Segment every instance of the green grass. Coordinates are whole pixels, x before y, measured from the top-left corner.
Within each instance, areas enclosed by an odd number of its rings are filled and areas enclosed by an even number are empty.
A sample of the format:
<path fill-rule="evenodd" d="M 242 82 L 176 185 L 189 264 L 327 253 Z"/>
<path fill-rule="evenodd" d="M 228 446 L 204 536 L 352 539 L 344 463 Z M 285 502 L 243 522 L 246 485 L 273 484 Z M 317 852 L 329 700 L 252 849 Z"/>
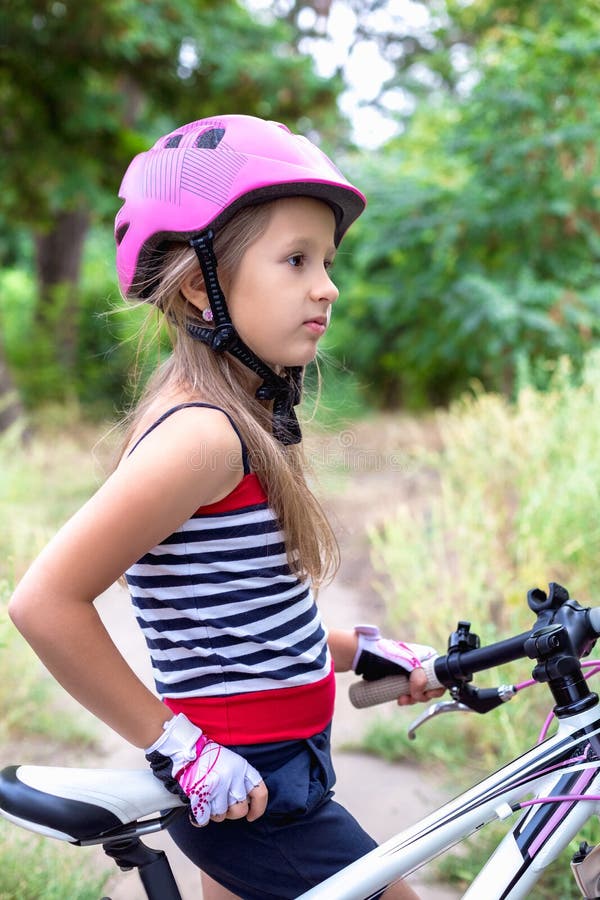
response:
<path fill-rule="evenodd" d="M 25 447 L 19 443 L 17 431 L 6 434 L 0 440 L 0 515 L 5 526 L 0 533 L 0 766 L 25 762 L 64 765 L 75 753 L 79 758 L 86 749 L 93 753 L 95 735 L 92 717 L 65 696 L 9 621 L 6 609 L 14 585 L 36 554 L 60 525 L 94 489 L 99 480 L 99 466 L 88 450 L 98 438 L 99 430 L 78 423 L 75 411 L 47 411 L 42 427 Z M 82 851 L 28 834 L 0 819 L 0 900 L 98 900 L 108 873 L 81 859 Z"/>
<path fill-rule="evenodd" d="M 595 602 L 594 589 L 600 575 L 600 519 L 597 513 L 600 503 L 600 422 L 600 357 L 591 357 L 582 382 L 574 385 L 564 373 L 546 393 L 523 388 L 515 405 L 496 395 L 484 394 L 469 398 L 437 417 L 442 450 L 420 454 L 420 468 L 429 470 L 429 492 L 398 506 L 392 518 L 371 534 L 373 561 L 391 625 L 404 634 L 442 649 L 459 619 L 468 619 L 485 644 L 529 628 L 534 622 L 525 598 L 531 587 L 547 588 L 548 581 L 560 581 L 583 603 Z M 527 702 L 516 701 L 489 716 L 490 726 L 478 728 L 477 751 L 487 764 L 487 753 L 516 753 L 544 719 L 531 714 L 532 695 L 539 698 L 541 716 L 551 700 L 542 688 L 527 694 Z M 492 681 L 529 677 L 531 664 L 524 660 L 489 676 Z"/>
<path fill-rule="evenodd" d="M 98 900 L 107 881 L 109 871 L 99 872 L 90 865 L 82 865 L 81 854 L 87 852 L 67 845 L 56 844 L 33 834 L 27 834 L 4 821 L 0 820 L 0 900 Z"/>
<path fill-rule="evenodd" d="M 92 749 L 94 742 L 93 721 L 87 713 L 71 711 L 65 708 L 65 698 L 32 651 L 13 627 L 8 618 L 6 608 L 10 592 L 10 584 L 6 581 L 0 584 L 0 709 L 2 713 L 0 720 L 0 747 L 26 739 L 49 742 L 53 745 Z M 0 750 L 0 762 L 3 755 Z"/>

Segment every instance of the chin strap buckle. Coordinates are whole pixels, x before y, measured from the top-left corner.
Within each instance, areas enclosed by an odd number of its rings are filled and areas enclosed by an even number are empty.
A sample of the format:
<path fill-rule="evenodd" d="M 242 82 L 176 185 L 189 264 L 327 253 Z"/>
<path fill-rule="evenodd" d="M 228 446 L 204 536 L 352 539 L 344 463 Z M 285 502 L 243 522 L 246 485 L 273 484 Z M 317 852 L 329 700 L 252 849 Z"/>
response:
<path fill-rule="evenodd" d="M 262 384 L 257 390 L 255 395 L 257 399 L 265 401 L 273 401 L 273 434 L 279 442 L 285 445 L 298 444 L 302 439 L 301 430 L 294 407 L 300 402 L 303 371 L 302 367 L 291 367 L 286 370 L 289 380 L 273 373 L 266 377 Z"/>
<path fill-rule="evenodd" d="M 210 332 L 209 344 L 212 350 L 217 353 L 222 353 L 226 351 L 231 350 L 238 339 L 237 333 L 232 323 L 226 323 L 209 330 Z"/>

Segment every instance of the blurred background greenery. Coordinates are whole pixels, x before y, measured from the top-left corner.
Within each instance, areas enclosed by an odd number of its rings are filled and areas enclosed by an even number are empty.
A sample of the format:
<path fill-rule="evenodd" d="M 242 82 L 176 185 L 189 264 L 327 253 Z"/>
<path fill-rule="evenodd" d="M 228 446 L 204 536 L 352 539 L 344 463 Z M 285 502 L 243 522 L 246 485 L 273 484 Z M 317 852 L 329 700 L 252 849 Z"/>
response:
<path fill-rule="evenodd" d="M 598 429 L 600 309 L 600 79 L 600 0 L 549 3 L 543 0 L 155 0 L 7 0 L 0 15 L 0 498 L 5 533 L 1 536 L 0 656 L 4 743 L 19 739 L 30 716 L 6 716 L 18 682 L 22 709 L 48 708 L 28 674 L 33 666 L 5 620 L 5 601 L 28 560 L 101 478 L 86 449 L 131 402 L 130 372 L 136 365 L 140 310 L 122 310 L 114 274 L 112 228 L 120 179 L 132 155 L 180 123 L 216 113 L 241 112 L 279 120 L 314 139 L 368 195 L 369 206 L 341 248 L 334 272 L 342 294 L 325 344 L 327 424 L 352 416 L 435 415 L 440 450 L 415 453 L 414 465 L 430 485 L 416 506 L 399 502 L 397 512 L 372 533 L 373 560 L 390 620 L 428 642 L 442 644 L 457 615 L 473 618 L 486 640 L 529 626 L 522 599 L 530 586 L 561 578 L 585 601 L 592 600 L 598 556 Z M 520 713 L 504 709 L 488 726 L 465 725 L 462 741 L 442 720 L 428 746 L 428 758 L 449 759 L 455 773 L 474 752 L 487 766 L 524 746 L 540 723 L 524 703 Z M 367 738 L 370 748 L 394 756 L 418 753 L 388 721 Z M 23 879 L 37 867 L 30 861 L 15 873 L 17 888 L 0 887 L 0 897 L 41 898 L 44 875 L 29 889 Z M 546 896 L 573 896 L 569 884 L 550 882 Z M 36 720 L 35 730 L 47 740 L 48 721 Z M 143 363 L 150 366 L 162 348 L 155 346 Z M 55 896 L 80 897 L 72 885 Z M 459 877 L 473 872 L 461 856 Z M 69 742 L 82 740 L 69 728 Z"/>
<path fill-rule="evenodd" d="M 513 394 L 520 372 L 543 387 L 557 358 L 566 354 L 577 368 L 599 337 L 599 176 L 600 84 L 595 72 L 600 44 L 597 0 L 576 3 L 432 0 L 408 4 L 367 0 L 261 3 L 201 0 L 81 0 L 9 0 L 1 32 L 0 84 L 3 163 L 0 173 L 0 316 L 3 344 L 0 366 L 0 427 L 23 406 L 31 410 L 49 401 L 79 400 L 92 415 L 120 410 L 134 348 L 135 315 L 103 317 L 117 302 L 111 233 L 120 178 L 131 156 L 177 124 L 216 112 L 247 112 L 283 121 L 317 140 L 366 191 L 370 205 L 343 247 L 337 271 L 343 297 L 327 349 L 356 375 L 370 404 L 389 409 L 445 404 L 477 380 L 486 388 Z M 377 146 L 377 128 L 347 114 L 348 69 L 361 47 L 375 49 L 385 66 L 381 80 L 364 68 L 370 110 L 378 110 L 388 138 Z M 318 72 L 335 49 L 340 6 L 351 26 L 348 52 L 326 77 Z"/>

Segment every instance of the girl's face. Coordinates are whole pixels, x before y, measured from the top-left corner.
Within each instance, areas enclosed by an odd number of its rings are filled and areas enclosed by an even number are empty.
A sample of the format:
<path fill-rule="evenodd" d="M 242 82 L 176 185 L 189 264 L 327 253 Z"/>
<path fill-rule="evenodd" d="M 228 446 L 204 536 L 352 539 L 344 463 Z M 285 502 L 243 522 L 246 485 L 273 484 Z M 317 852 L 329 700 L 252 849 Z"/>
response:
<path fill-rule="evenodd" d="M 311 198 L 284 198 L 275 202 L 266 230 L 245 252 L 227 286 L 226 295 L 231 318 L 242 340 L 265 362 L 272 367 L 283 366 L 303 366 L 315 358 L 318 343 L 329 323 L 332 305 L 338 297 L 338 291 L 328 274 L 335 255 L 334 232 L 335 222 L 333 212 L 325 203 Z"/>

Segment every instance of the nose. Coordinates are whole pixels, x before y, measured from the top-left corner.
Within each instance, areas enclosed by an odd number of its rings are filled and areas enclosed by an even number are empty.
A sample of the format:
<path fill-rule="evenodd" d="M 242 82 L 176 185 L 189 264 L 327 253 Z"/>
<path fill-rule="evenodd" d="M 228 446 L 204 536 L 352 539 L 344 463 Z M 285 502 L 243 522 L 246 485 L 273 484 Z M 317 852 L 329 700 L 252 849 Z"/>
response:
<path fill-rule="evenodd" d="M 318 302 L 325 302 L 332 304 L 336 301 L 339 296 L 339 290 L 331 278 L 327 269 L 323 268 L 320 273 L 319 277 L 315 279 L 315 282 L 311 291 L 311 297 Z"/>

